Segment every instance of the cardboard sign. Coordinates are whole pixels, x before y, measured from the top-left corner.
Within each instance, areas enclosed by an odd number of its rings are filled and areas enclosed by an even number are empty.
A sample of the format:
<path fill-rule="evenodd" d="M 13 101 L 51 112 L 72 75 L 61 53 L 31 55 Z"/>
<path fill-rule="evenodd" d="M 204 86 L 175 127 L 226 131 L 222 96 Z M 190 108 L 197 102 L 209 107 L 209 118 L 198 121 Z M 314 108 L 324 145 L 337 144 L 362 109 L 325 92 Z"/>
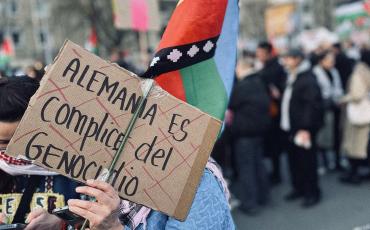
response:
<path fill-rule="evenodd" d="M 24 157 L 45 168 L 82 182 L 92 178 L 98 178 L 109 166 L 115 153 L 121 142 L 126 128 L 142 97 L 142 79 L 116 65 L 103 60 L 68 40 L 57 57 L 53 65 L 48 68 L 38 91 L 32 98 L 28 108 L 20 124 L 7 149 L 8 154 L 17 157 Z M 156 85 L 150 92 L 129 139 L 117 164 L 111 182 L 122 198 L 153 208 L 181 220 L 186 218 L 205 166 L 221 126 L 221 122 L 169 94 Z"/>
<path fill-rule="evenodd" d="M 139 31 L 160 31 L 160 16 L 159 5 L 157 0 L 112 0 L 113 12 L 114 24 L 117 29 L 131 29 Z"/>

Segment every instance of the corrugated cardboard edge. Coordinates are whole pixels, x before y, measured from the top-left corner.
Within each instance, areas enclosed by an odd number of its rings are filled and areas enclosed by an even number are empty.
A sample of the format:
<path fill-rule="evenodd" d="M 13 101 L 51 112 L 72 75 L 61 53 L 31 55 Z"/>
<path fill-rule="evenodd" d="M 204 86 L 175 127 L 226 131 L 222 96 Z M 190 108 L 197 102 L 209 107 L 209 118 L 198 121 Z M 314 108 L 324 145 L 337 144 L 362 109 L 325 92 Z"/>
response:
<path fill-rule="evenodd" d="M 221 126 L 221 122 L 216 119 L 211 117 L 207 128 L 205 133 L 203 137 L 203 141 L 201 142 L 201 146 L 197 156 L 194 162 L 193 167 L 186 183 L 183 191 L 176 208 L 173 215 L 177 219 L 183 221 L 186 219 L 189 212 L 199 184 L 205 168 L 207 162 L 219 133 Z"/>

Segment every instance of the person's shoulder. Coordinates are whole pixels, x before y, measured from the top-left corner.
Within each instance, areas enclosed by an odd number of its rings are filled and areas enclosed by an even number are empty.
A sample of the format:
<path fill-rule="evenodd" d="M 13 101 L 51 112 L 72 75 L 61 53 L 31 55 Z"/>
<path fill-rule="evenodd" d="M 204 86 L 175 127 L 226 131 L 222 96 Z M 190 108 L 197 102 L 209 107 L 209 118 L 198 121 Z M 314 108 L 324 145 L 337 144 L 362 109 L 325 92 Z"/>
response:
<path fill-rule="evenodd" d="M 197 192 L 201 192 L 205 191 L 209 192 L 209 191 L 218 195 L 224 195 L 223 193 L 222 186 L 214 175 L 209 169 L 205 169 L 199 185 L 198 190 Z M 212 188 L 211 190 L 209 189 Z"/>
<path fill-rule="evenodd" d="M 221 229 L 235 229 L 227 199 L 225 195 L 221 184 L 209 169 L 205 169 L 201 179 L 188 215 L 185 221 L 183 222 L 178 221 L 172 218 L 169 219 L 166 225 L 169 229 Z"/>
<path fill-rule="evenodd" d="M 211 171 L 209 169 L 205 169 L 202 176 L 194 198 L 193 205 L 198 205 L 200 204 L 195 204 L 195 202 L 200 203 L 204 203 L 204 205 L 210 204 L 209 202 L 212 200 L 224 205 L 228 208 L 228 202 L 226 199 L 223 188 L 221 184 Z M 199 205 L 203 207 L 203 204 Z"/>
<path fill-rule="evenodd" d="M 298 77 L 295 85 L 300 89 L 302 88 L 305 89 L 311 89 L 317 87 L 319 87 L 319 84 L 316 76 L 312 70 L 313 69 L 309 69 L 299 74 L 299 77 Z"/>
<path fill-rule="evenodd" d="M 355 66 L 354 68 L 354 72 L 361 72 L 359 73 L 364 72 L 369 73 L 370 71 L 370 70 L 369 66 L 362 62 L 358 62 Z"/>
<path fill-rule="evenodd" d="M 300 73 L 301 77 L 300 75 L 300 80 L 307 82 L 316 82 L 316 75 L 313 69 L 312 68 L 305 70 L 304 72 Z"/>
<path fill-rule="evenodd" d="M 236 83 L 235 88 L 235 90 L 239 93 L 248 93 L 246 92 L 252 90 L 256 81 L 259 77 L 260 73 L 256 72 L 255 72 L 248 75 L 240 81 Z"/>
<path fill-rule="evenodd" d="M 284 70 L 284 68 L 282 64 L 280 63 L 278 55 L 277 57 L 273 57 L 271 60 L 271 66 L 272 66 L 276 69 L 285 71 Z"/>

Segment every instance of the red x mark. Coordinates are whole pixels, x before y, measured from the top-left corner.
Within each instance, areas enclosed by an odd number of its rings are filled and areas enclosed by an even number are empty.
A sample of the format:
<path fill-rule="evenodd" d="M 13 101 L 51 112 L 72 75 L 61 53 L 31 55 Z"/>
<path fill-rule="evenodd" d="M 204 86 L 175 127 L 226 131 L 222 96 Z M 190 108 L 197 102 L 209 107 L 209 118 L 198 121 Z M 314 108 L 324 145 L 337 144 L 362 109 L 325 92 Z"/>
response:
<path fill-rule="evenodd" d="M 130 113 L 128 112 L 124 112 L 126 113 L 123 113 L 115 117 L 115 119 L 120 118 L 118 117 L 124 116 Z"/>
<path fill-rule="evenodd" d="M 185 158 L 180 154 L 183 159 L 181 163 L 176 167 L 172 170 L 170 174 L 178 167 L 183 163 L 186 162 L 186 163 L 190 168 L 189 162 L 188 164 L 187 160 L 199 147 L 200 146 L 196 147 L 191 143 L 191 144 L 193 148 L 194 149 L 192 153 L 191 153 L 186 157 Z M 167 136 L 165 136 L 161 129 L 162 136 L 163 134 L 164 136 L 164 138 L 157 142 L 154 146 L 155 146 L 166 140 L 173 135 L 171 134 L 170 134 Z M 192 119 L 190 123 L 188 124 L 193 124 L 191 123 L 201 118 L 205 114 L 200 114 L 200 115 Z M 127 167 L 132 164 L 132 163 L 136 161 L 136 160 L 135 156 L 132 160 L 127 162 L 125 167 Z M 138 156 L 141 157 L 145 152 L 145 150 L 141 151 L 143 152 L 138 153 Z M 182 130 L 179 130 L 174 133 L 175 134 L 177 133 Z M 178 152 L 176 149 L 174 150 Z M 184 126 L 185 127 L 188 125 Z"/>
<path fill-rule="evenodd" d="M 136 80 L 137 82 L 140 80 L 134 77 L 130 77 L 132 78 L 129 78 L 123 81 L 124 83 L 131 80 Z"/>
<path fill-rule="evenodd" d="M 145 125 L 146 124 L 142 124 L 140 125 L 139 125 L 133 128 L 134 130 L 139 128 Z"/>
<path fill-rule="evenodd" d="M 157 142 L 154 146 L 155 146 L 166 140 L 168 138 L 172 136 L 170 135 L 168 136 Z M 128 164 L 125 164 L 128 166 L 129 165 L 137 159 L 135 158 L 130 161 L 126 163 Z M 141 151 L 143 152 L 138 153 L 138 156 L 141 157 L 145 152 L 145 150 Z"/>
<path fill-rule="evenodd" d="M 90 99 L 85 101 L 76 106 L 76 108 L 85 104 L 96 99 L 97 98 L 92 98 Z"/>
<path fill-rule="evenodd" d="M 70 85 L 63 87 L 59 87 L 53 80 L 49 79 L 47 80 L 50 81 L 53 85 L 55 88 L 55 89 L 48 91 L 38 96 L 38 99 L 42 97 L 51 93 L 53 93 L 58 91 L 61 96 L 62 96 L 64 100 L 68 102 L 68 101 L 66 97 L 63 92 L 63 90 L 64 90 L 70 87 Z"/>
<path fill-rule="evenodd" d="M 163 135 L 164 135 L 164 138 L 158 141 L 154 146 L 155 146 L 166 140 L 173 135 L 171 134 L 170 134 L 167 136 L 166 137 L 162 131 L 163 130 L 160 130 L 162 134 Z M 191 120 L 189 124 L 190 124 L 195 121 L 202 117 L 205 114 L 200 114 L 200 115 Z M 131 161 L 127 162 L 127 166 L 129 165 L 137 159 L 135 158 L 134 157 Z M 145 153 L 145 150 L 142 151 L 142 152 L 137 155 L 140 157 Z M 180 129 L 178 130 L 174 133 L 175 134 L 181 131 Z M 188 164 L 190 163 L 186 162 L 188 166 L 190 165 Z M 185 158 L 180 154 L 182 156 L 183 160 Z M 178 152 L 176 149 L 174 150 Z M 183 126 L 185 127 L 188 125 Z M 187 160 L 187 157 L 186 158 Z"/>
<path fill-rule="evenodd" d="M 132 142 L 128 140 L 127 142 L 134 150 L 135 148 L 135 147 Z"/>
<path fill-rule="evenodd" d="M 126 168 L 123 169 L 126 171 L 132 178 L 133 176 L 130 171 Z"/>
<path fill-rule="evenodd" d="M 102 150 L 100 149 L 97 150 L 90 154 L 88 154 L 88 156 L 92 156 L 96 154 Z"/>
<path fill-rule="evenodd" d="M 64 136 L 63 135 L 62 133 L 57 130 L 54 126 L 50 124 L 49 126 L 51 130 L 52 130 L 57 134 L 64 140 L 68 143 L 71 148 L 77 153 L 80 153 L 78 152 L 80 151 L 76 150 L 71 141 Z"/>
<path fill-rule="evenodd" d="M 80 58 L 82 58 L 82 55 L 78 53 L 76 49 L 72 48 L 72 51 Z"/>
<path fill-rule="evenodd" d="M 167 120 L 168 118 L 165 113 L 165 111 L 164 111 L 160 108 L 162 107 L 158 105 L 158 108 L 160 112 L 160 115 L 163 115 Z"/>
<path fill-rule="evenodd" d="M 157 204 L 155 202 L 151 197 L 147 191 L 145 190 L 147 189 L 143 189 L 144 192 L 152 202 L 158 211 L 159 209 L 159 208 Z"/>
<path fill-rule="evenodd" d="M 197 147 L 183 160 L 170 171 L 169 172 L 169 173 L 158 181 L 158 183 L 160 183 L 166 179 L 178 168 L 189 158 L 197 151 L 198 148 L 199 150 L 199 146 Z M 151 188 L 155 187 L 155 185 L 151 185 L 153 186 L 146 188 L 149 189 L 153 189 Z"/>
<path fill-rule="evenodd" d="M 27 135 L 32 133 L 40 129 L 41 128 L 37 128 L 37 129 L 32 130 L 26 133 L 21 135 L 16 139 L 14 140 L 14 144 L 15 143 L 19 140 L 25 136 L 27 136 Z"/>
<path fill-rule="evenodd" d="M 184 161 L 185 158 L 181 153 L 175 146 L 176 145 L 173 145 L 169 139 L 169 138 L 171 135 L 166 137 L 165 133 L 163 132 L 161 128 L 159 128 L 160 131 L 163 136 L 165 137 L 164 140 L 168 140 L 167 141 L 173 148 L 181 157 Z M 187 165 L 191 168 L 190 164 L 186 161 L 185 161 Z"/>
<path fill-rule="evenodd" d="M 44 96 L 57 91 L 67 89 L 65 88 L 71 87 L 69 86 L 71 85 L 60 88 L 51 90 L 44 93 L 38 96 L 37 99 L 38 99 Z"/>
<path fill-rule="evenodd" d="M 65 146 L 64 148 L 67 148 L 73 145 L 82 139 L 81 137 L 79 138 L 75 141 Z"/>
<path fill-rule="evenodd" d="M 110 67 L 111 67 L 111 65 L 107 65 L 105 66 L 99 67 L 99 69 L 104 69 Z"/>
<path fill-rule="evenodd" d="M 157 184 L 160 185 L 160 183 L 166 179 L 178 168 L 189 158 L 194 154 L 199 147 L 200 146 L 198 146 L 181 162 L 177 165 L 165 176 L 159 180 L 155 180 L 151 175 L 148 176 L 152 177 L 150 178 L 156 181 L 156 183 L 147 188 L 144 188 L 143 191 L 149 198 L 157 209 L 159 210 L 158 206 L 151 197 L 147 191 L 147 189 L 151 189 L 155 187 Z M 162 187 L 161 188 L 163 191 Z M 171 201 L 173 201 L 172 199 Z"/>
<path fill-rule="evenodd" d="M 205 115 L 206 114 L 200 114 L 200 115 L 192 119 L 189 123 L 184 126 L 185 127 L 186 127 L 192 123 L 193 122 L 199 119 Z"/>
<path fill-rule="evenodd" d="M 165 193 L 174 205 L 175 205 L 175 203 L 171 196 L 167 193 L 158 180 L 155 179 L 148 171 L 143 165 L 142 167 L 143 169 L 150 178 L 155 182 L 153 186 L 154 188 L 157 184 L 159 186 L 161 190 Z"/>
<path fill-rule="evenodd" d="M 106 149 L 108 148 L 104 148 L 104 150 L 113 160 L 113 156 L 112 153 L 108 150 Z"/>
<path fill-rule="evenodd" d="M 159 109 L 161 113 L 160 114 L 161 117 L 162 115 L 166 117 L 167 120 L 168 118 L 166 114 L 170 111 L 176 108 L 182 104 L 180 103 L 178 103 L 178 104 L 170 108 L 165 111 L 164 112 L 158 104 L 158 109 Z"/>
<path fill-rule="evenodd" d="M 64 100 L 68 102 L 67 98 L 66 97 L 63 92 L 63 91 L 53 80 L 49 79 L 48 79 L 56 88 L 57 90 L 61 95 L 64 99 Z"/>
<path fill-rule="evenodd" d="M 99 106 L 103 108 L 103 109 L 112 119 L 115 123 L 116 125 L 120 127 L 120 126 L 117 121 L 116 118 L 120 116 L 120 115 L 116 117 L 115 118 L 112 114 L 104 105 L 100 100 L 98 97 L 93 97 L 95 98 L 92 98 L 83 102 L 76 106 L 77 107 L 81 106 L 92 101 L 96 100 L 96 101 L 99 105 Z"/>
<path fill-rule="evenodd" d="M 190 144 L 193 148 L 194 150 L 196 148 L 192 142 L 190 142 Z"/>
<path fill-rule="evenodd" d="M 111 113 L 104 105 L 99 99 L 97 96 L 96 100 L 101 107 L 105 110 L 115 123 L 119 128 L 120 126 L 115 118 Z"/>

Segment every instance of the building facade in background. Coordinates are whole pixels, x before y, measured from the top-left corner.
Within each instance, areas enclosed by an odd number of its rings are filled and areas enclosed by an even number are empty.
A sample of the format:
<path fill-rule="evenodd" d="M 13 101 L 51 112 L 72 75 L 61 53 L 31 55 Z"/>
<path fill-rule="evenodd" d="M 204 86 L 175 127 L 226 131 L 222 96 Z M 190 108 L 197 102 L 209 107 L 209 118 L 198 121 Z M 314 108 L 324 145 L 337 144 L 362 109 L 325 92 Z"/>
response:
<path fill-rule="evenodd" d="M 280 18 L 272 18 L 266 19 L 268 9 L 279 6 L 290 5 L 294 5 L 294 12 L 286 23 L 287 29 L 287 36 L 291 36 L 297 34 L 303 30 L 308 29 L 322 27 L 333 30 L 335 25 L 333 12 L 338 4 L 343 3 L 343 0 L 240 0 L 240 5 L 241 11 L 240 20 L 241 32 L 240 36 L 243 41 L 252 42 L 256 40 L 267 40 L 271 39 L 266 32 L 266 23 L 269 24 L 266 20 L 274 21 L 275 20 L 279 22 Z M 260 25 L 262 26 L 255 26 Z"/>
<path fill-rule="evenodd" d="M 11 39 L 13 43 L 16 56 L 15 60 L 17 65 L 23 65 L 27 64 L 34 59 L 40 59 L 45 57 L 45 55 L 48 51 L 48 43 L 50 40 L 49 34 L 48 20 L 50 11 L 48 1 L 44 0 L 26 0 L 22 1 L 12 0 L 2 0 L 0 3 L 0 41 L 2 42 L 5 37 L 7 37 Z"/>
<path fill-rule="evenodd" d="M 121 31 L 114 28 L 111 1 L 107 0 L 65 0 L 61 1 L 57 0 L 0 0 L 0 43 L 6 37 L 10 37 L 13 42 L 15 50 L 15 56 L 10 65 L 17 67 L 24 67 L 30 64 L 35 60 L 40 60 L 46 63 L 50 63 L 61 47 L 65 39 L 69 39 L 83 46 L 87 41 L 93 26 L 96 30 L 98 39 L 99 55 L 106 58 L 109 57 L 110 50 L 117 48 L 131 53 L 135 53 L 139 50 L 138 43 L 138 32 L 126 30 Z M 177 0 L 159 0 L 160 12 L 162 27 L 161 32 L 148 32 L 147 37 L 151 49 L 155 49 L 162 33 L 171 14 L 177 3 Z"/>
<path fill-rule="evenodd" d="M 65 39 L 69 39 L 83 46 L 87 41 L 92 29 L 96 30 L 99 55 L 105 58 L 109 57 L 110 50 L 117 48 L 135 56 L 139 50 L 139 37 L 138 32 L 125 30 L 114 29 L 111 0 L 106 0 L 5 0 L 0 0 L 0 41 L 7 36 L 12 38 L 15 50 L 15 57 L 11 64 L 15 66 L 26 66 L 35 59 L 50 63 L 61 47 Z M 240 0 L 240 43 L 254 47 L 259 40 L 271 39 L 266 32 L 268 21 L 266 12 L 270 9 L 279 5 L 290 4 L 294 6 L 294 13 L 286 25 L 288 35 L 296 34 L 303 30 L 312 28 L 323 27 L 333 30 L 335 25 L 334 10 L 337 5 L 350 2 L 354 2 L 357 0 Z M 147 38 L 150 50 L 154 50 L 178 0 L 159 0 L 162 29 L 158 32 L 147 32 Z"/>

